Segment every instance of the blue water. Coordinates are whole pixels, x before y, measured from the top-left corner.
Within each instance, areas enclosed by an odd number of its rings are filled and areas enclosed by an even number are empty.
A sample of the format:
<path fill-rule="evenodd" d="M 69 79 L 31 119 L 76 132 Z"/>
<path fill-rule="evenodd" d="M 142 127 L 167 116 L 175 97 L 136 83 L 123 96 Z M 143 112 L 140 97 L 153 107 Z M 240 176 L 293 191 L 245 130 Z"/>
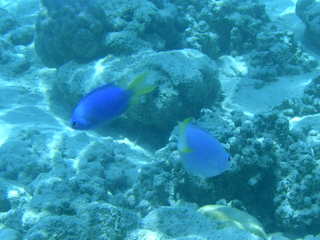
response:
<path fill-rule="evenodd" d="M 22 0 L 14 1 L 0 0 L 0 239 L 9 240 L 63 240 L 155 240 L 282 239 L 320 239 L 320 159 L 320 98 L 318 24 L 319 2 L 311 0 L 241 0 L 89 0 Z M 125 88 L 141 73 L 146 73 L 145 85 L 157 87 L 131 102 L 126 111 L 112 121 L 105 122 L 90 130 L 75 130 L 69 125 L 73 110 L 84 96 L 99 87 L 110 83 Z M 184 168 L 178 149 L 178 142 L 182 139 L 177 124 L 190 117 L 193 124 L 206 131 L 219 141 L 230 156 L 231 167 L 214 177 L 201 177 Z"/>

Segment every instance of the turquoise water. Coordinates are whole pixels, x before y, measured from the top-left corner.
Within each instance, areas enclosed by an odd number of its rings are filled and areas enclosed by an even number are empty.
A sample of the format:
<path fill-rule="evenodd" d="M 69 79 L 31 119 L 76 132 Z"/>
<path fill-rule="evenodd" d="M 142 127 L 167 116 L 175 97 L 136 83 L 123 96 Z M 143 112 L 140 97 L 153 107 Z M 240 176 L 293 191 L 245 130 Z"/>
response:
<path fill-rule="evenodd" d="M 319 122 L 320 100 L 318 25 L 318 1 L 234 0 L 89 0 L 22 0 L 13 2 L 0 0 L 0 239 L 45 240 L 79 240 L 148 240 L 289 239 L 320 239 L 320 194 L 320 132 Z M 102 112 L 94 112 L 104 120 L 86 130 L 72 129 L 71 118 L 74 109 L 87 94 L 106 84 L 135 91 L 125 110 L 107 121 L 103 111 L 105 102 L 115 104 L 112 98 L 107 101 L 102 97 L 86 106 L 79 116 L 91 120 L 93 116 L 90 111 L 98 105 Z M 209 171 L 215 164 L 206 164 L 200 156 L 205 156 L 206 160 L 221 163 L 209 144 L 199 134 L 186 138 L 186 132 L 177 124 L 188 118 L 196 126 L 220 142 L 230 161 L 216 177 Z M 135 88 L 128 88 L 134 79 L 142 74 L 146 76 Z M 208 169 L 206 177 L 197 172 L 198 164 Z M 183 154 L 190 154 L 192 164 L 185 165 Z"/>

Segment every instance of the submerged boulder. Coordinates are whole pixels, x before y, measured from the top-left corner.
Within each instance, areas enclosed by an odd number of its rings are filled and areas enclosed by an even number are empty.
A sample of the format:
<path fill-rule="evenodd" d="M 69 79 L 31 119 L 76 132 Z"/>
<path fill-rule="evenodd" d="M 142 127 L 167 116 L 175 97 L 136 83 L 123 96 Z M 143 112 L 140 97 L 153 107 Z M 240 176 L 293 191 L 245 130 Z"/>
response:
<path fill-rule="evenodd" d="M 44 64 L 49 67 L 57 67 L 73 59 L 80 61 L 88 61 L 100 56 L 103 52 L 103 38 L 106 27 L 105 13 L 99 6 L 90 1 L 58 1 L 44 0 L 42 3 L 44 7 L 38 16 L 36 26 L 35 49 Z"/>
<path fill-rule="evenodd" d="M 318 48 L 320 48 L 320 45 L 318 40 L 320 35 L 320 30 L 319 26 L 320 14 L 319 16 L 320 10 L 320 2 L 316 0 L 298 0 L 296 6 L 296 13 L 299 18 L 303 21 L 306 26 L 305 32 L 305 36 L 308 41 Z"/>

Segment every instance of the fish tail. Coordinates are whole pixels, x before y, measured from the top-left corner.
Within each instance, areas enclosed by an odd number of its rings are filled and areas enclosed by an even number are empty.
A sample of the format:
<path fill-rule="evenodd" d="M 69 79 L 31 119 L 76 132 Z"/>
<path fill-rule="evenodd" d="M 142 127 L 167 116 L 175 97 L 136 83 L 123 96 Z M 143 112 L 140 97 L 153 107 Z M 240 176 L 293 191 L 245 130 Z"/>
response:
<path fill-rule="evenodd" d="M 184 134 L 188 125 L 192 120 L 192 118 L 190 117 L 183 120 L 183 121 L 179 123 L 179 132 L 180 134 Z"/>
<path fill-rule="evenodd" d="M 188 125 L 189 125 L 192 120 L 192 117 L 184 119 L 182 122 L 179 123 L 179 141 L 178 148 L 181 153 L 187 153 L 192 152 L 192 151 L 188 145 L 186 141 L 186 129 Z"/>
<path fill-rule="evenodd" d="M 155 85 L 147 85 L 145 81 L 148 74 L 149 73 L 145 72 L 139 75 L 129 84 L 128 89 L 129 90 L 133 92 L 132 102 L 135 103 L 137 103 L 138 102 L 140 97 L 153 91 L 156 87 Z"/>

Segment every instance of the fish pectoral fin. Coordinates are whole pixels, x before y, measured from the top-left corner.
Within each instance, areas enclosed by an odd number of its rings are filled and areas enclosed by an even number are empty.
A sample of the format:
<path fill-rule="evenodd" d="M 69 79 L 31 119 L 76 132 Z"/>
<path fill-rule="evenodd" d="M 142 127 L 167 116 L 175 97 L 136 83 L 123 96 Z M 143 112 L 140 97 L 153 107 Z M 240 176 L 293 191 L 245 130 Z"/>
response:
<path fill-rule="evenodd" d="M 190 149 L 192 148 L 186 147 L 184 149 L 183 148 L 181 152 L 185 154 L 190 153 L 194 150 Z"/>

